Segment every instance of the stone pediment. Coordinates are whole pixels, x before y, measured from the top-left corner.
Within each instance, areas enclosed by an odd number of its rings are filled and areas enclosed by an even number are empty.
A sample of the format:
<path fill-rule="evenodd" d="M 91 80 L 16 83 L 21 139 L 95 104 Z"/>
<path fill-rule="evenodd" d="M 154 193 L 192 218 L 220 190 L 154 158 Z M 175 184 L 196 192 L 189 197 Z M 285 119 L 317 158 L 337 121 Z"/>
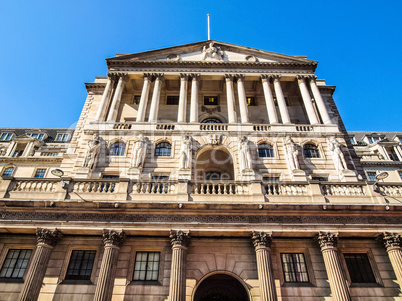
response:
<path fill-rule="evenodd" d="M 130 54 L 117 54 L 116 57 L 107 59 L 107 63 L 120 62 L 154 62 L 152 63 L 161 62 L 197 62 L 240 63 L 264 63 L 307 64 L 316 64 L 317 62 L 309 60 L 304 57 L 287 55 L 261 50 L 222 42 L 210 40 L 195 43 L 166 48 L 138 53 Z"/>

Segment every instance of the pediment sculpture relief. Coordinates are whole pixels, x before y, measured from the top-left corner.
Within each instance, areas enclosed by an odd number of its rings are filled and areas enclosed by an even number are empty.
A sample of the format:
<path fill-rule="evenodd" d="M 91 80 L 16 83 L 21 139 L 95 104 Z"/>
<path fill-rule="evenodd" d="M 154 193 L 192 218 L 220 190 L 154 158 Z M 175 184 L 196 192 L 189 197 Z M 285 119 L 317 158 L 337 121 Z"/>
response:
<path fill-rule="evenodd" d="M 215 43 L 211 42 L 208 47 L 208 49 L 206 45 L 205 47 L 204 45 L 201 56 L 201 60 L 206 60 L 207 58 L 211 58 L 216 59 L 220 61 L 223 61 L 224 52 L 222 51 L 220 47 L 214 46 L 214 44 Z"/>

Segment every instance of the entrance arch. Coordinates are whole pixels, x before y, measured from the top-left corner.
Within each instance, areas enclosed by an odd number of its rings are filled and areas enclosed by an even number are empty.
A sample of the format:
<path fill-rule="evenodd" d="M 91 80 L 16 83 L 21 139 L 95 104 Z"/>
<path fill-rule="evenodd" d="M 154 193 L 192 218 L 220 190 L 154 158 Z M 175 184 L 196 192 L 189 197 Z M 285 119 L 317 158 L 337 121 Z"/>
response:
<path fill-rule="evenodd" d="M 209 276 L 203 280 L 201 282 L 196 289 L 194 296 L 193 301 L 249 301 L 249 295 L 247 290 L 243 284 L 237 279 L 229 274 L 220 273 Z"/>
<path fill-rule="evenodd" d="M 195 173 L 197 176 L 197 180 L 234 180 L 234 172 L 233 161 L 232 157 L 230 153 L 225 147 L 221 146 L 207 146 L 198 151 L 196 158 Z"/>

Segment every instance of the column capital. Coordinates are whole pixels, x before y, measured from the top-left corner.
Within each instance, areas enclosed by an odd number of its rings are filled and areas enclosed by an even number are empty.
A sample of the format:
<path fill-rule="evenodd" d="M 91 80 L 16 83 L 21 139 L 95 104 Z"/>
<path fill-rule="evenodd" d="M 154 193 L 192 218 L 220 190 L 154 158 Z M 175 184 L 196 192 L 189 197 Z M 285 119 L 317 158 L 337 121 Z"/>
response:
<path fill-rule="evenodd" d="M 169 236 L 172 247 L 172 248 L 179 247 L 188 247 L 189 244 L 191 239 L 190 231 L 185 232 L 181 230 L 176 230 L 178 231 L 172 230 L 171 231 Z"/>
<path fill-rule="evenodd" d="M 261 74 L 260 77 L 263 82 L 265 81 L 269 81 L 271 76 L 272 75 L 266 74 Z"/>
<path fill-rule="evenodd" d="M 39 244 L 43 244 L 48 245 L 54 247 L 57 243 L 63 236 L 61 232 L 57 229 L 52 230 L 48 229 L 41 228 L 37 228 L 36 232 L 38 245 Z"/>
<path fill-rule="evenodd" d="M 164 74 L 165 73 L 154 73 L 152 74 L 155 79 L 163 80 Z"/>
<path fill-rule="evenodd" d="M 379 240 L 383 243 L 385 247 L 387 252 L 392 251 L 390 250 L 398 249 L 402 248 L 402 238 L 401 234 L 395 233 L 385 232 L 380 236 Z"/>
<path fill-rule="evenodd" d="M 193 81 L 198 81 L 200 77 L 200 74 L 198 73 L 191 73 L 190 76 L 191 77 Z"/>
<path fill-rule="evenodd" d="M 151 81 L 152 79 L 152 74 L 150 73 L 144 73 L 143 76 L 144 80 L 148 80 Z"/>
<path fill-rule="evenodd" d="M 225 81 L 228 82 L 232 81 L 232 83 L 234 79 L 234 75 L 232 74 L 225 74 L 224 77 L 225 77 Z"/>
<path fill-rule="evenodd" d="M 338 233 L 328 232 L 318 232 L 320 233 L 316 235 L 315 239 L 318 243 L 321 249 L 321 251 L 323 251 L 327 249 L 336 249 L 338 241 Z"/>
<path fill-rule="evenodd" d="M 123 80 L 124 81 L 128 81 L 129 79 L 128 73 L 119 72 L 115 72 L 117 73 L 114 73 L 117 78 L 118 76 L 118 78 Z"/>
<path fill-rule="evenodd" d="M 109 230 L 104 229 L 103 232 L 103 242 L 105 247 L 112 246 L 121 247 L 124 242 L 126 238 L 126 233 L 125 235 L 124 231 Z"/>
<path fill-rule="evenodd" d="M 189 78 L 189 74 L 182 73 L 181 72 L 179 76 L 181 81 L 187 81 Z"/>
<path fill-rule="evenodd" d="M 256 232 L 254 231 L 251 238 L 255 249 L 257 252 L 257 249 L 264 248 L 270 248 L 272 243 L 272 235 L 271 233 L 263 232 Z"/>
<path fill-rule="evenodd" d="M 107 75 L 109 79 L 113 81 L 117 79 L 117 77 L 115 73 L 108 72 Z"/>
<path fill-rule="evenodd" d="M 244 81 L 245 75 L 243 74 L 236 74 L 236 77 L 238 81 Z"/>
<path fill-rule="evenodd" d="M 318 77 L 316 75 L 300 74 L 301 75 L 297 75 L 296 78 L 298 80 L 314 80 Z"/>

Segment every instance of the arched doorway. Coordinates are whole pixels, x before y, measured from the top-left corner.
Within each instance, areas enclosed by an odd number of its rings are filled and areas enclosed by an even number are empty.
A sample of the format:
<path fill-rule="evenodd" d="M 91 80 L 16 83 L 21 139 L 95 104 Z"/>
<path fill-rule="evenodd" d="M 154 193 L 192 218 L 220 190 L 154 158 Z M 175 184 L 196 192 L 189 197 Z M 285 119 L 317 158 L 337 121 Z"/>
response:
<path fill-rule="evenodd" d="M 196 160 L 195 173 L 197 176 L 197 180 L 217 181 L 222 180 L 234 180 L 234 172 L 233 161 L 232 157 L 229 152 L 225 147 L 219 146 L 209 146 L 202 149 L 197 153 Z"/>
<path fill-rule="evenodd" d="M 248 293 L 245 288 L 240 281 L 233 277 L 229 275 L 225 274 L 215 274 L 210 276 L 203 280 L 197 288 L 194 297 L 194 301 L 249 301 Z"/>

